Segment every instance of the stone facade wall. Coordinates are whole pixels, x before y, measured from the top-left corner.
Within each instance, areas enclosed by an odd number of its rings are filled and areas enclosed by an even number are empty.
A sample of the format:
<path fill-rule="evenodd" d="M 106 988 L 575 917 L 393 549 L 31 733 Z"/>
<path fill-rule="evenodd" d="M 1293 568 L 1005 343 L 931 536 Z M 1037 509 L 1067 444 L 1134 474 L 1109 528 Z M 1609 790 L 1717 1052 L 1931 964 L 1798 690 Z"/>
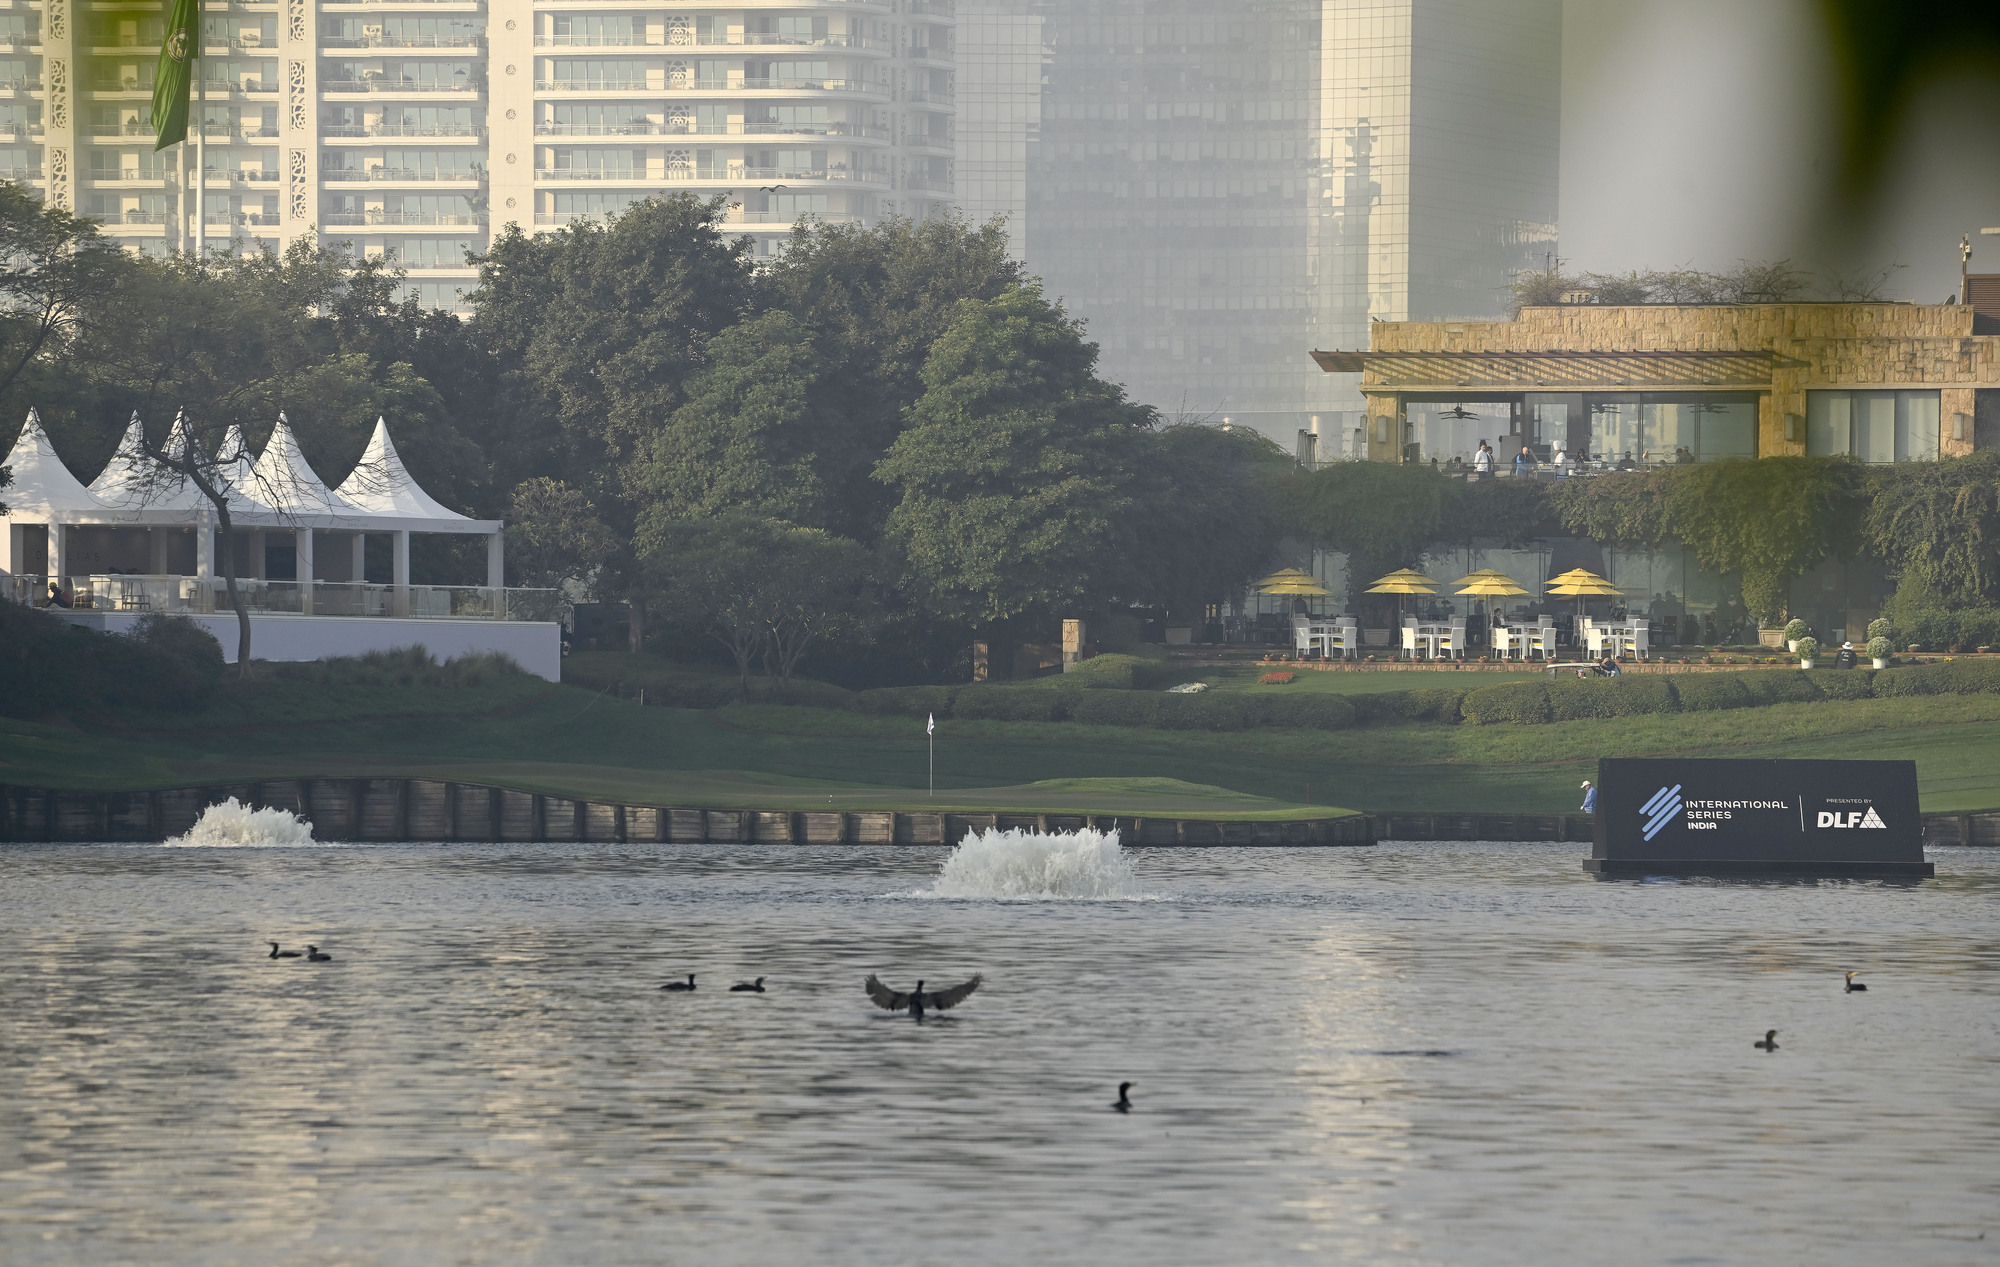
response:
<path fill-rule="evenodd" d="M 1744 351 L 1773 353 L 1776 358 L 1768 388 L 1760 393 L 1759 454 L 1765 456 L 1805 453 L 1806 392 L 1813 389 L 1932 388 L 1940 390 L 1941 453 L 1949 457 L 1972 452 L 1976 391 L 2000 390 L 2000 337 L 1972 335 L 1974 311 L 1968 306 L 1879 303 L 1821 303 L 1817 304 L 1588 306 L 1527 308 L 1512 321 L 1380 322 L 1371 327 L 1372 352 Z M 1392 391 L 1364 374 L 1363 390 L 1369 394 L 1369 457 L 1379 460 L 1399 460 L 1397 440 L 1377 443 L 1376 416 L 1398 419 L 1401 404 Z M 1400 438 L 1401 426 L 1392 423 L 1389 434 Z M 1956 416 L 1966 415 L 1961 436 Z"/>

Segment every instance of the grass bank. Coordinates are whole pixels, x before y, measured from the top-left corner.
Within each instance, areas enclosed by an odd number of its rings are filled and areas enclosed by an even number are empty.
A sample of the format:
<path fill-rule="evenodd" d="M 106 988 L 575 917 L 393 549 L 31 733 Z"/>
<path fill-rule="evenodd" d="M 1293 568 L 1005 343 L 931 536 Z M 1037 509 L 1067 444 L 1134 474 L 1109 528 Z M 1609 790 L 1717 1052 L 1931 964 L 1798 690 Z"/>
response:
<path fill-rule="evenodd" d="M 593 799 L 772 809 L 1037 810 L 1194 817 L 1299 817 L 1348 810 L 1555 812 L 1575 809 L 1576 786 L 1602 756 L 1655 755 L 1916 759 L 1925 810 L 1943 813 L 2000 808 L 2000 694 L 1851 699 L 1520 725 L 1386 720 L 1336 732 L 1265 727 L 1226 733 L 991 719 L 941 719 L 936 748 L 938 798 L 926 794 L 930 748 L 921 719 L 788 704 L 732 703 L 705 709 L 646 707 L 593 690 L 504 674 L 452 685 L 420 675 L 406 681 L 267 680 L 221 690 L 197 713 L 129 713 L 40 722 L 0 719 L 0 782 L 91 789 L 139 789 L 265 777 L 393 775 L 488 782 Z"/>

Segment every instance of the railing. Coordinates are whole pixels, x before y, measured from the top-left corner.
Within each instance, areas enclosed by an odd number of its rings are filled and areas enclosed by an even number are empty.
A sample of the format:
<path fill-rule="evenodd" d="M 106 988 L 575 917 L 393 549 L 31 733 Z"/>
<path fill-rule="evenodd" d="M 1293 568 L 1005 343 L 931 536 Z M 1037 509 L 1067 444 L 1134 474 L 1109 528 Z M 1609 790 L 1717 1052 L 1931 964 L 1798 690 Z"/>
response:
<path fill-rule="evenodd" d="M 410 125 L 392 124 L 370 125 L 324 125 L 321 130 L 322 137 L 351 138 L 377 137 L 400 138 L 480 138 L 487 134 L 483 125 L 454 123 L 441 125 Z"/>
<path fill-rule="evenodd" d="M 481 225 L 485 223 L 485 215 L 480 213 L 396 212 L 370 210 L 362 213 L 342 212 L 325 214 L 322 218 L 325 223 L 336 226 L 407 225 L 419 226 L 432 225 L 442 226 Z"/>
<path fill-rule="evenodd" d="M 888 129 L 854 123 L 798 124 L 759 123 L 703 125 L 685 121 L 671 120 L 665 123 L 641 122 L 607 124 L 537 123 L 535 133 L 540 136 L 731 135 L 744 136 L 826 136 L 889 139 Z"/>
<path fill-rule="evenodd" d="M 631 183 L 654 181 L 711 181 L 715 182 L 761 180 L 858 181 L 887 184 L 889 179 L 886 173 L 840 169 L 828 170 L 790 170 L 720 166 L 670 165 L 656 175 L 637 168 L 606 168 L 600 169 L 565 167 L 537 168 L 535 178 L 544 180 L 611 181 Z"/>
<path fill-rule="evenodd" d="M 485 90 L 485 81 L 477 77 L 469 77 L 463 81 L 428 81 L 385 77 L 376 79 L 330 79 L 321 82 L 322 91 L 336 93 L 386 93 L 403 94 L 426 93 L 477 93 Z"/>
<path fill-rule="evenodd" d="M 563 601 L 559 590 L 498 588 L 479 586 L 400 586 L 358 583 L 281 581 L 238 578 L 237 587 L 251 613 L 363 618 L 468 619 L 507 621 L 552 621 L 559 620 Z M 87 575 L 62 578 L 69 610 L 217 614 L 233 611 L 223 577 Z M 0 573 L 0 598 L 32 606 L 51 607 L 48 576 Z"/>
<path fill-rule="evenodd" d="M 35 167 L 0 167 L 0 179 L 13 181 L 38 180 L 43 178 L 43 172 L 41 168 Z"/>
<path fill-rule="evenodd" d="M 43 81 L 38 77 L 22 77 L 9 79 L 0 79 L 0 90 L 23 91 L 31 91 L 40 90 L 43 86 Z"/>
<path fill-rule="evenodd" d="M 322 170 L 322 179 L 328 182 L 475 182 L 484 180 L 486 175 L 483 168 L 473 167 L 463 170 L 441 171 L 428 171 L 400 168 L 377 167 L 366 169 L 328 168 Z"/>
<path fill-rule="evenodd" d="M 536 35 L 534 43 L 538 47 L 634 48 L 752 46 L 857 48 L 886 51 L 891 47 L 887 41 L 852 35 L 830 35 L 822 37 L 808 37 L 769 33 L 751 32 L 728 36 L 695 36 L 681 41 L 637 32 L 631 35 Z"/>
<path fill-rule="evenodd" d="M 646 79 L 617 79 L 583 80 L 568 79 L 536 80 L 536 91 L 619 91 L 623 92 L 664 91 L 725 92 L 743 90 L 762 90 L 860 92 L 887 96 L 888 88 L 884 85 L 863 80 L 825 79 L 756 78 L 749 77 L 714 79 L 669 76 L 661 87 L 650 88 Z"/>
<path fill-rule="evenodd" d="M 203 218 L 204 224 L 219 225 L 275 226 L 281 222 L 278 213 L 236 212 L 207 212 Z"/>
<path fill-rule="evenodd" d="M 319 40 L 321 47 L 330 49 L 347 48 L 479 48 L 485 46 L 485 37 L 469 35 L 438 35 L 426 37 L 355 36 L 347 37 L 322 35 Z"/>

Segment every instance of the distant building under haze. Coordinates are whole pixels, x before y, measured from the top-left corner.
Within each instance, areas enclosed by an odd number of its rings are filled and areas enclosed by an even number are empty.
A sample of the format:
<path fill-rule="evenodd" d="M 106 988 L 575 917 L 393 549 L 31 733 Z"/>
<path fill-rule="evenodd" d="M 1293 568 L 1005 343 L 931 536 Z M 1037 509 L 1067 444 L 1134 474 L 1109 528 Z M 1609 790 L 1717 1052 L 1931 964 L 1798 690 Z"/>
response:
<path fill-rule="evenodd" d="M 1101 371 L 1165 412 L 1234 419 L 1291 445 L 1319 417 L 1319 457 L 1353 456 L 1362 402 L 1357 378 L 1330 385 L 1305 354 L 1313 347 L 1365 347 L 1370 321 L 1498 316 L 1515 273 L 1543 264 L 1556 236 L 1560 45 L 1560 0 L 959 0 L 957 201 L 974 219 L 1008 215 L 1015 250 L 1102 346 Z"/>

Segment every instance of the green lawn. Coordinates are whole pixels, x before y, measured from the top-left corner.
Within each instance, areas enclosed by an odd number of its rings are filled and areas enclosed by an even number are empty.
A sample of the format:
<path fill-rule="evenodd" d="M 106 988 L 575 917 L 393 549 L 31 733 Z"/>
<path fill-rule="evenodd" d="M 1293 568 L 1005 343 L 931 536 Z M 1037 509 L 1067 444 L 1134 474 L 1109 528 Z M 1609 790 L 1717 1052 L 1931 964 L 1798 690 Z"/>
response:
<path fill-rule="evenodd" d="M 0 783 L 132 790 L 259 777 L 400 775 L 480 781 L 608 800 L 788 809 L 833 805 L 849 808 L 1087 811 L 1196 817 L 1283 817 L 1351 810 L 1560 812 L 1576 808 L 1575 790 L 1599 757 L 1654 754 L 1915 759 L 1926 810 L 1945 812 L 2000 808 L 2000 695 L 1963 695 L 1793 704 L 1715 713 L 1673 714 L 1535 726 L 1385 724 L 1341 732 L 1258 730 L 1229 733 L 1130 730 L 1069 724 L 945 720 L 936 735 L 937 799 L 926 795 L 929 748 L 921 720 L 769 704 L 734 704 L 711 712 L 639 706 L 586 690 L 525 679 L 503 679 L 473 688 L 367 686 L 292 690 L 267 682 L 195 716 L 135 718 L 81 726 L 0 720 Z M 1470 676 L 1445 673 L 1316 675 L 1360 680 Z"/>

